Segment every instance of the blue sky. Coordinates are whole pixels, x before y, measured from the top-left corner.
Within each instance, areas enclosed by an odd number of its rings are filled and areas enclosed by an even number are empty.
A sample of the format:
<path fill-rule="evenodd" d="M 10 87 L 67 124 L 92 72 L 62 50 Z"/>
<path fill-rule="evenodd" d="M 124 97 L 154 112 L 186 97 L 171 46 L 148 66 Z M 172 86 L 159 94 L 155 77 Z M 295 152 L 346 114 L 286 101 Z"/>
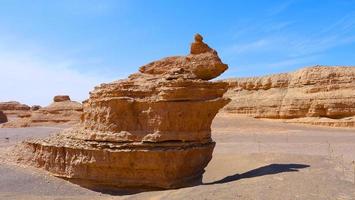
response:
<path fill-rule="evenodd" d="M 17 100 L 25 103 L 46 105 L 51 102 L 53 96 L 57 94 L 70 94 L 74 100 L 82 101 L 88 97 L 88 93 L 96 85 L 125 77 L 137 70 L 139 66 L 165 56 L 188 54 L 189 46 L 195 33 L 201 33 L 209 45 L 218 51 L 221 58 L 231 68 L 220 78 L 252 76 L 291 71 L 306 66 L 319 64 L 324 65 L 355 65 L 355 0 L 291 0 L 287 1 L 274 0 L 196 1 L 186 0 L 153 0 L 149 1 L 139 0 L 70 0 L 52 1 L 42 0 L 0 0 L 0 73 L 2 81 L 0 89 L 0 101 Z"/>

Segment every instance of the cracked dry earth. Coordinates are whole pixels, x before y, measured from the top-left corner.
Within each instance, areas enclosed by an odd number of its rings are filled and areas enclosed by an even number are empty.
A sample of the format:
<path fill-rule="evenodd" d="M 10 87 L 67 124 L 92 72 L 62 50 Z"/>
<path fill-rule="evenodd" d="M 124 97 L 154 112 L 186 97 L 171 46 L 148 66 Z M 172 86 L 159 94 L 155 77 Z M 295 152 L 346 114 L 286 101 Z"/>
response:
<path fill-rule="evenodd" d="M 109 190 L 93 191 L 74 184 L 62 179 L 51 176 L 46 172 L 35 168 L 19 166 L 13 163 L 11 159 L 5 155 L 17 143 L 29 137 L 41 138 L 57 132 L 61 128 L 55 127 L 0 129 L 0 199 L 102 199 L 240 199 L 244 200 L 251 199 L 327 199 L 331 200 L 338 199 L 355 199 L 355 166 L 352 162 L 355 158 L 355 129 L 347 129 L 287 124 L 239 117 L 227 114 L 219 114 L 213 122 L 212 129 L 213 138 L 216 142 L 216 147 L 211 161 L 208 165 L 201 184 L 191 187 L 171 190 L 153 191 L 125 190 Z"/>

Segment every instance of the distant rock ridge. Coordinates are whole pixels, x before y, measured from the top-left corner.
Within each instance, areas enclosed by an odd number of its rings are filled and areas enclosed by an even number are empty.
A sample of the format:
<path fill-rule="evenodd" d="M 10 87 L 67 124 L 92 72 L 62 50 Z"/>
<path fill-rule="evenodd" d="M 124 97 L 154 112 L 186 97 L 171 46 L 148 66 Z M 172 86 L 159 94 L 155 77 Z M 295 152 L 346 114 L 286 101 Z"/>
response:
<path fill-rule="evenodd" d="M 77 123 L 80 121 L 80 117 L 82 113 L 83 108 L 81 103 L 73 101 L 71 101 L 69 96 L 65 95 L 62 95 L 53 97 L 53 103 L 45 107 L 34 106 L 29 109 L 32 110 L 25 113 L 18 114 L 19 119 L 12 120 L 2 125 L 3 128 L 14 128 L 21 127 L 40 126 L 44 126 L 48 125 L 49 126 L 65 124 L 68 125 L 72 125 Z"/>
<path fill-rule="evenodd" d="M 14 101 L 9 101 L 7 102 L 0 102 L 0 110 L 4 111 L 21 110 L 26 110 L 24 111 L 30 110 L 30 107 L 28 105 L 19 103 L 20 102 Z"/>
<path fill-rule="evenodd" d="M 24 115 L 29 114 L 31 107 L 25 104 L 21 104 L 20 102 L 14 101 L 9 101 L 7 102 L 0 102 L 0 111 L 3 111 L 8 117 L 9 118 L 16 118 L 20 115 Z"/>
<path fill-rule="evenodd" d="M 257 77 L 229 79 L 223 81 L 229 83 L 229 89 L 225 96 L 233 100 L 223 110 L 224 112 L 247 115 L 258 118 L 285 119 L 290 122 L 337 126 L 345 126 L 350 127 L 355 126 L 354 118 L 355 114 L 355 67 L 347 67 L 315 66 L 301 69 L 294 72 Z"/>

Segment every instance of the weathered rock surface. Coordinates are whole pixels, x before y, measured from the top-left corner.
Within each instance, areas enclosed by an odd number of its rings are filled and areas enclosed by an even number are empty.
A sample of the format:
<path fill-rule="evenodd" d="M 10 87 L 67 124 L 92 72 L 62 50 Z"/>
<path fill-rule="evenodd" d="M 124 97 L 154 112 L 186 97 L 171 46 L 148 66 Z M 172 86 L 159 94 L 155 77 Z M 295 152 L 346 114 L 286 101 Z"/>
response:
<path fill-rule="evenodd" d="M 71 100 L 69 96 L 67 95 L 58 95 L 54 97 L 53 101 L 55 102 L 70 101 Z"/>
<path fill-rule="evenodd" d="M 336 67 L 316 66 L 299 70 L 295 72 L 258 77 L 232 79 L 224 81 L 229 84 L 229 89 L 225 96 L 232 99 L 231 103 L 224 108 L 225 112 L 247 115 L 260 118 L 282 119 L 287 122 L 306 123 L 319 125 L 342 126 L 354 126 L 355 122 L 354 118 L 355 114 L 355 67 Z"/>
<path fill-rule="evenodd" d="M 209 80 L 214 78 L 218 76 L 225 71 L 228 67 L 226 64 L 222 63 L 216 51 L 212 49 L 206 44 L 202 42 L 202 37 L 198 33 L 195 37 L 195 42 L 191 44 L 191 48 L 190 55 L 184 56 L 180 56 L 168 57 L 160 60 L 152 62 L 146 65 L 141 67 L 139 70 L 141 73 L 153 75 L 164 75 L 165 73 L 167 79 L 175 79 L 181 77 L 188 79 L 196 79 Z"/>
<path fill-rule="evenodd" d="M 49 125 L 49 126 L 66 124 L 67 125 L 71 125 L 79 123 L 83 108 L 81 103 L 76 102 L 70 100 L 69 96 L 55 96 L 53 103 L 46 107 L 41 108 L 38 106 L 33 106 L 32 112 L 28 112 L 23 114 L 18 115 L 19 118 L 8 122 L 2 125 L 3 128 L 12 128 L 23 127 L 38 126 L 42 126 Z"/>
<path fill-rule="evenodd" d="M 35 105 L 31 106 L 31 111 L 35 111 L 41 109 L 39 108 L 43 108 L 39 105 Z"/>
<path fill-rule="evenodd" d="M 4 112 L 7 116 L 12 117 L 17 117 L 17 116 L 22 114 L 29 113 L 30 109 L 30 107 L 28 105 L 19 103 L 20 102 L 14 101 L 10 101 L 6 102 L 0 102 L 0 110 Z"/>
<path fill-rule="evenodd" d="M 8 120 L 6 114 L 2 111 L 0 109 L 0 124 L 3 123 L 7 122 Z"/>
<path fill-rule="evenodd" d="M 211 123 L 220 108 L 228 103 L 229 99 L 222 97 L 227 88 L 227 84 L 222 82 L 212 82 L 206 81 L 217 76 L 227 69 L 227 65 L 223 64 L 214 50 L 211 49 L 200 53 L 196 52 L 185 57 L 170 57 L 151 63 L 140 68 L 140 72 L 133 74 L 127 79 L 117 81 L 107 84 L 102 84 L 90 92 L 90 98 L 84 102 L 84 112 L 82 116 L 80 125 L 64 131 L 56 136 L 43 140 L 31 140 L 24 143 L 18 161 L 45 169 L 57 176 L 66 178 L 74 182 L 91 187 L 111 186 L 116 187 L 144 187 L 173 188 L 185 186 L 201 178 L 205 167 L 211 159 L 215 144 L 211 137 Z M 192 44 L 197 50 L 200 44 L 204 50 L 207 45 L 198 40 Z"/>
<path fill-rule="evenodd" d="M 47 107 L 40 108 L 39 110 L 32 112 L 31 119 L 31 123 L 34 125 L 44 123 L 52 124 L 59 123 L 70 123 L 74 124 L 79 123 L 81 114 L 82 114 L 83 108 L 81 103 L 73 101 L 70 100 L 69 96 L 55 96 L 53 100 L 55 101 Z"/>

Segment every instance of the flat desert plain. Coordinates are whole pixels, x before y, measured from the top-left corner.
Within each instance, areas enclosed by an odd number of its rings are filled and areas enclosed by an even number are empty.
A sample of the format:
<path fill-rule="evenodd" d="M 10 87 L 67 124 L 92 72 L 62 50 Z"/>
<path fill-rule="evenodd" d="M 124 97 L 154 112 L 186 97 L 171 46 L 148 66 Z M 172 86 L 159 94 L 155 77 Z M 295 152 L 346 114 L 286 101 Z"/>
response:
<path fill-rule="evenodd" d="M 130 190 L 105 190 L 93 191 L 59 178 L 53 177 L 44 171 L 30 167 L 16 165 L 7 154 L 16 144 L 29 137 L 44 137 L 57 132 L 62 128 L 51 127 L 0 129 L 0 199 L 24 199 L 28 200 L 37 199 L 148 199 L 161 199 L 240 199 L 244 200 L 259 199 L 278 199 L 282 200 L 307 199 L 320 199 L 324 200 L 345 199 L 355 199 L 355 147 L 355 129 L 347 129 L 300 125 L 296 125 L 236 116 L 225 114 L 219 114 L 213 122 L 212 129 L 213 138 L 217 143 L 211 161 L 207 167 L 201 184 L 191 187 L 170 190 L 152 191 Z"/>

